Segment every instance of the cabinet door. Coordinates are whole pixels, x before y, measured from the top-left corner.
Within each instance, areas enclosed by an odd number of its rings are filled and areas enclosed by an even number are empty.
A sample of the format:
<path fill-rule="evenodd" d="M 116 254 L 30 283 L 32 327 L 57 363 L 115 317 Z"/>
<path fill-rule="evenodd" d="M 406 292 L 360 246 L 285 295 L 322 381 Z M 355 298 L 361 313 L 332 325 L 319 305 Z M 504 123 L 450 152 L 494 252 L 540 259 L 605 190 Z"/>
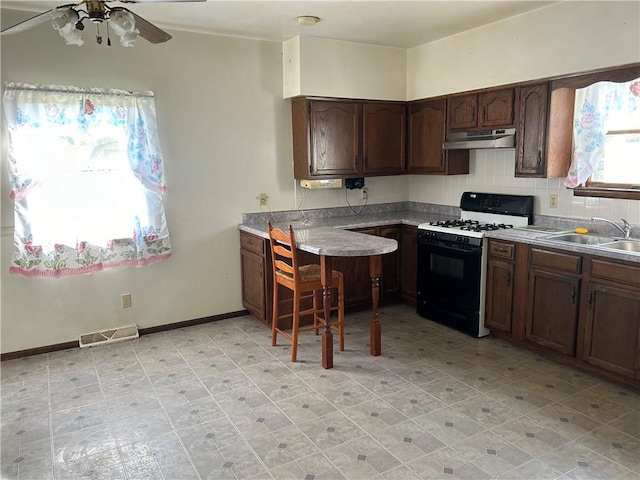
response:
<path fill-rule="evenodd" d="M 241 248 L 242 297 L 243 306 L 255 317 L 268 324 L 266 308 L 266 292 L 267 288 L 265 275 L 266 271 L 264 258 L 265 257 Z"/>
<path fill-rule="evenodd" d="M 515 269 L 513 264 L 505 261 L 494 259 L 490 259 L 488 263 L 487 274 L 486 306 L 485 327 L 502 331 L 508 333 L 512 331 L 513 284 L 515 277 Z"/>
<path fill-rule="evenodd" d="M 455 96 L 449 98 L 448 118 L 448 131 L 462 131 L 470 129 L 473 129 L 478 126 L 478 94 L 471 94 L 469 95 Z"/>
<path fill-rule="evenodd" d="M 514 121 L 514 89 L 506 89 L 502 90 L 481 93 L 479 97 L 479 102 L 481 106 L 481 111 L 480 126 L 485 127 L 503 127 L 501 128 L 513 127 Z"/>
<path fill-rule="evenodd" d="M 373 104 L 365 103 L 363 107 L 363 140 L 364 174 L 371 174 L 375 175 L 404 173 L 405 168 L 406 110 L 405 105 L 392 103 L 377 103 Z"/>
<path fill-rule="evenodd" d="M 442 149 L 442 144 L 444 140 L 445 100 L 440 100 L 417 103 L 409 106 L 409 134 L 408 173 L 444 172 L 445 168 L 445 153 Z"/>
<path fill-rule="evenodd" d="M 401 273 L 401 294 L 404 300 L 413 305 L 416 305 L 417 279 L 417 227 L 409 226 L 403 226 L 401 233 L 400 251 Z"/>
<path fill-rule="evenodd" d="M 520 88 L 518 123 L 516 139 L 516 177 L 546 177 L 546 138 L 548 95 L 548 86 L 546 83 Z"/>
<path fill-rule="evenodd" d="M 531 341 L 556 350 L 569 355 L 575 355 L 579 296 L 580 278 L 560 275 L 544 271 L 531 270 L 529 274 L 529 282 L 527 296 L 526 338 Z"/>
<path fill-rule="evenodd" d="M 320 101 L 312 100 L 309 105 L 310 139 L 310 173 L 312 177 L 333 176 L 356 176 L 361 173 L 360 140 L 361 104 L 353 102 Z"/>
<path fill-rule="evenodd" d="M 382 255 L 382 273 L 380 289 L 381 298 L 386 299 L 398 298 L 400 291 L 400 255 L 401 233 L 401 227 L 381 227 L 379 230 L 379 236 L 396 240 L 398 243 L 398 250 L 387 254 Z"/>
<path fill-rule="evenodd" d="M 593 283 L 589 285 L 587 318 L 584 342 L 584 361 L 608 370 L 628 377 L 640 379 L 640 297 L 637 291 Z"/>

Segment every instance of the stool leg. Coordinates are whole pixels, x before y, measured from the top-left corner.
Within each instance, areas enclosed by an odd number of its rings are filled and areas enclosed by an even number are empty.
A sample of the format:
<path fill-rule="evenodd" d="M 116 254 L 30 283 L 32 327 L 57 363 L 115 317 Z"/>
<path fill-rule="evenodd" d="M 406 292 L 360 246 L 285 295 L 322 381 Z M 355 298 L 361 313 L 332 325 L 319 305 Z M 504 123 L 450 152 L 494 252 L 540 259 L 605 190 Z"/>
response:
<path fill-rule="evenodd" d="M 298 335 L 299 320 L 300 302 L 300 294 L 298 290 L 294 291 L 292 325 L 292 344 L 291 361 L 296 363 L 297 357 Z"/>
<path fill-rule="evenodd" d="M 278 283 L 274 281 L 273 294 L 273 302 L 272 325 L 272 346 L 276 346 L 277 342 L 277 328 L 279 312 L 278 311 Z"/>
<path fill-rule="evenodd" d="M 319 310 L 318 291 L 313 291 L 313 307 L 314 313 L 313 315 L 314 319 L 315 335 L 319 335 L 319 314 L 318 316 Z"/>

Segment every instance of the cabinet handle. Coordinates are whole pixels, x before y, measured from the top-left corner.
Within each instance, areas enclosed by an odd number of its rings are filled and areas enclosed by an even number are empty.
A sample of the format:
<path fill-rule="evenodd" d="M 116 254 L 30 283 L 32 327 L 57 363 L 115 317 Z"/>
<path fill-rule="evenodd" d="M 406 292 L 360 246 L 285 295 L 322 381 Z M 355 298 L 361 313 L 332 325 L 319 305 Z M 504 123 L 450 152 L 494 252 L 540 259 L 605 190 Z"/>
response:
<path fill-rule="evenodd" d="M 487 106 L 483 107 L 483 111 L 482 118 L 483 122 L 486 121 L 486 107 Z"/>
<path fill-rule="evenodd" d="M 574 286 L 572 290 L 571 299 L 572 304 L 575 304 L 576 294 L 576 287 Z"/>
<path fill-rule="evenodd" d="M 511 271 L 508 271 L 507 274 L 507 278 L 506 282 L 508 287 L 512 286 L 511 285 Z"/>
<path fill-rule="evenodd" d="M 368 156 L 366 156 L 365 155 L 364 160 L 365 167 L 368 167 Z"/>
<path fill-rule="evenodd" d="M 441 151 L 441 167 L 444 167 L 445 161 L 445 151 Z"/>
<path fill-rule="evenodd" d="M 500 253 L 508 253 L 508 249 L 504 248 L 495 248 L 495 252 L 496 251 Z"/>
<path fill-rule="evenodd" d="M 354 170 L 357 171 L 357 165 L 358 157 L 356 154 L 354 157 Z"/>
<path fill-rule="evenodd" d="M 590 292 L 588 296 L 588 307 L 591 308 L 592 306 L 593 296 L 593 292 Z"/>
<path fill-rule="evenodd" d="M 542 157 L 541 150 L 539 150 L 538 153 L 538 161 L 537 159 L 538 166 L 540 166 L 542 162 Z"/>
<path fill-rule="evenodd" d="M 472 107 L 472 117 L 474 117 L 475 119 L 476 115 L 476 107 L 474 107 L 476 106 Z"/>

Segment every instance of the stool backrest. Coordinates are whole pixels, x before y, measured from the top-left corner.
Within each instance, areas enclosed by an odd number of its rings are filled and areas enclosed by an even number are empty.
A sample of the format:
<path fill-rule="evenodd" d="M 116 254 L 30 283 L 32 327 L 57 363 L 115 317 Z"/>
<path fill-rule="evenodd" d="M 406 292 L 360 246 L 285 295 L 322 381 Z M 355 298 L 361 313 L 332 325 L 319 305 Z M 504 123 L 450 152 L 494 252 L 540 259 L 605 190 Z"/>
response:
<path fill-rule="evenodd" d="M 291 224 L 288 233 L 281 229 L 276 227 L 272 227 L 270 221 L 268 221 L 268 226 L 274 272 L 275 277 L 279 275 L 298 283 L 298 264 L 296 250 L 295 236 Z"/>

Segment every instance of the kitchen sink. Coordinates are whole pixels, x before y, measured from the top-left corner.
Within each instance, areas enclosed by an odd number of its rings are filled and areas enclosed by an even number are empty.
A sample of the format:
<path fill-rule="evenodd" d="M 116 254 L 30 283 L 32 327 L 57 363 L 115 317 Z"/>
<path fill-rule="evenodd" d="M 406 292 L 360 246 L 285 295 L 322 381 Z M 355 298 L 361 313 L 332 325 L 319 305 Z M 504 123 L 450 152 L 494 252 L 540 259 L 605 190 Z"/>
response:
<path fill-rule="evenodd" d="M 607 243 L 615 242 L 615 238 L 607 236 L 592 235 L 588 234 L 583 234 L 571 233 L 569 234 L 553 235 L 545 237 L 545 239 L 549 240 L 581 244 L 590 245 L 599 245 Z"/>
<path fill-rule="evenodd" d="M 640 240 L 620 240 L 610 243 L 601 244 L 600 247 L 610 249 L 620 250 L 629 252 L 640 253 Z"/>

